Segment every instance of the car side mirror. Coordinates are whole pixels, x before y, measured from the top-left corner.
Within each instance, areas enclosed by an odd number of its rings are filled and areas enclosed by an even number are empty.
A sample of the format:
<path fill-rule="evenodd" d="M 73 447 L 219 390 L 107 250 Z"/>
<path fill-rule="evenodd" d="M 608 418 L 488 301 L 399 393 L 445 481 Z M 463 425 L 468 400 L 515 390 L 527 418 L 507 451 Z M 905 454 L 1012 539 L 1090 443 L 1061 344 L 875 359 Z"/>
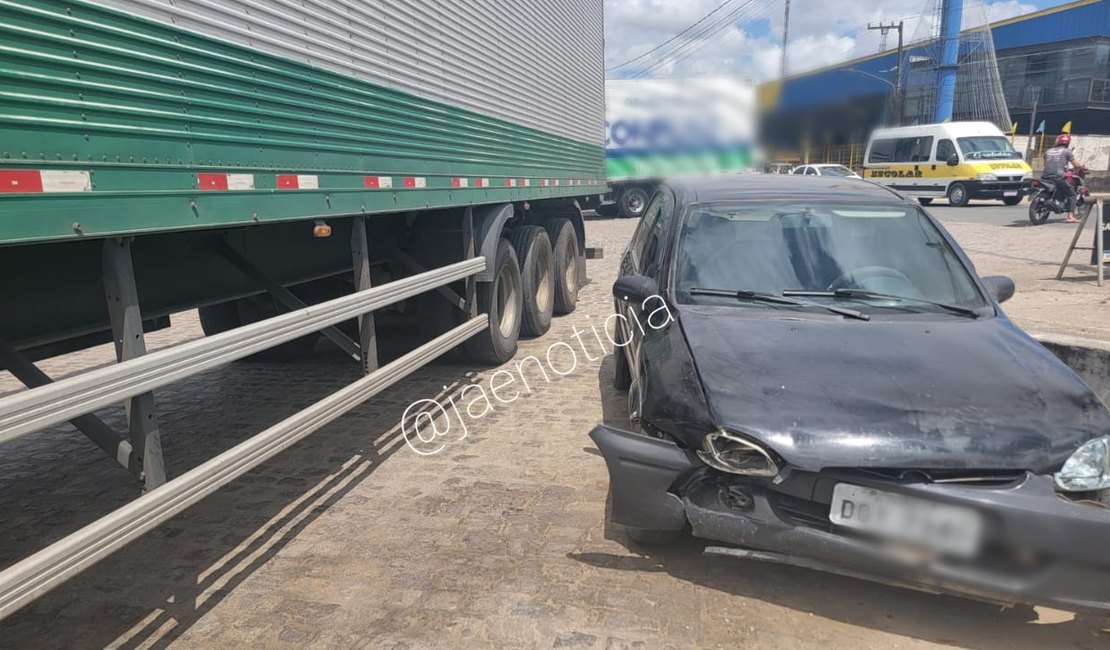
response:
<path fill-rule="evenodd" d="M 959 159 L 958 154 L 954 153 L 947 158 L 946 163 L 949 166 L 957 166 L 959 163 Z"/>
<path fill-rule="evenodd" d="M 1015 292 L 1015 286 L 1014 282 L 1010 277 L 1004 276 L 988 276 L 981 279 L 984 285 L 990 295 L 999 303 L 1003 303 L 1012 297 Z"/>
<path fill-rule="evenodd" d="M 659 289 L 657 282 L 653 278 L 642 275 L 627 275 L 619 278 L 613 285 L 613 295 L 619 299 L 641 304 L 650 297 L 658 295 Z"/>

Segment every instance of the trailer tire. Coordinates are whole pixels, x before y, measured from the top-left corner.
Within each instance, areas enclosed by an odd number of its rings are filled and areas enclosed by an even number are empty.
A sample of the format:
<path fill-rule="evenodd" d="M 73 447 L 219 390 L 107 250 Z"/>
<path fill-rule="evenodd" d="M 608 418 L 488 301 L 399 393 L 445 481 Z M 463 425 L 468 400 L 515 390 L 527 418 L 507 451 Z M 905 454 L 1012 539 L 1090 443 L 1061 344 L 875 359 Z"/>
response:
<path fill-rule="evenodd" d="M 622 192 L 618 202 L 620 215 L 627 218 L 638 218 L 642 215 L 646 208 L 649 197 L 647 192 L 643 188 L 637 187 L 628 187 Z"/>
<path fill-rule="evenodd" d="M 578 262 L 579 252 L 577 236 L 570 220 L 565 218 L 554 218 L 543 222 L 553 250 L 555 263 L 554 286 L 554 312 L 558 314 L 568 314 L 573 312 L 576 306 L 579 288 L 578 281 Z"/>
<path fill-rule="evenodd" d="M 516 253 L 520 268 L 523 308 L 521 314 L 521 334 L 528 336 L 539 336 L 544 334 L 550 329 L 554 307 L 555 295 L 555 259 L 547 232 L 542 226 L 527 225 L 515 228 L 509 233 L 509 239 Z"/>
<path fill-rule="evenodd" d="M 479 282 L 476 288 L 476 297 L 479 312 L 489 314 L 489 326 L 465 342 L 464 348 L 471 359 L 480 363 L 500 364 L 509 360 L 515 355 L 520 331 L 522 304 L 521 275 L 516 255 L 508 239 L 500 238 L 492 266 L 493 281 Z"/>

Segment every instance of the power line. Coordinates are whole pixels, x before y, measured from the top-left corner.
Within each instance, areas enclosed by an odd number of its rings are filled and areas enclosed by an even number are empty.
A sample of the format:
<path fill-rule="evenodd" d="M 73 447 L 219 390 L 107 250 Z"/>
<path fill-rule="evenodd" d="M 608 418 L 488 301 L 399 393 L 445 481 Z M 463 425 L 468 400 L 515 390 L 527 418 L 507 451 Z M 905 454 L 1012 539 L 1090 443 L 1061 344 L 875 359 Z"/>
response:
<path fill-rule="evenodd" d="M 606 71 L 610 72 L 626 66 L 647 56 L 655 52 L 678 39 L 685 34 L 696 27 L 728 5 L 737 0 L 725 0 L 695 22 L 678 33 L 674 36 L 644 53 L 625 62 L 607 69 Z"/>
<path fill-rule="evenodd" d="M 732 10 L 700 29 L 696 35 L 671 51 L 659 56 L 656 61 L 638 71 L 632 78 L 642 78 L 657 70 L 669 65 L 674 66 L 684 61 L 701 49 L 709 42 L 709 38 L 715 35 L 741 18 L 746 19 L 775 0 L 749 0 L 742 5 Z"/>

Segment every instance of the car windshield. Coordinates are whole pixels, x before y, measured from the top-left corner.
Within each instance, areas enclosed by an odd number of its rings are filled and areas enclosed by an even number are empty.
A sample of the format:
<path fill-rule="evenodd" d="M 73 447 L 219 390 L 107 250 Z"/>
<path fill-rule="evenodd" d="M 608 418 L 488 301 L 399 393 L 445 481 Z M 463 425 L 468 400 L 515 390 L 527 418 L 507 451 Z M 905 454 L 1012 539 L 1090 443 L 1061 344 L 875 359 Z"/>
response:
<path fill-rule="evenodd" d="M 975 309 L 987 305 L 969 273 L 929 218 L 916 206 L 901 204 L 757 203 L 701 203 L 690 208 L 681 230 L 675 264 L 674 287 L 678 303 L 721 303 L 728 296 L 708 295 L 691 289 L 740 290 L 773 294 L 808 292 L 811 300 L 835 300 L 852 303 L 853 309 L 944 313 L 943 305 Z M 861 295 L 851 289 L 887 294 L 883 299 Z"/>
<path fill-rule="evenodd" d="M 843 177 L 855 174 L 852 170 L 844 166 L 836 165 L 838 166 L 819 167 L 821 175 L 826 176 L 830 176 Z"/>
<path fill-rule="evenodd" d="M 1021 154 L 1015 150 L 1007 138 L 1002 136 L 975 136 L 956 138 L 959 146 L 965 157 L 970 160 L 1003 159 L 1014 159 L 1021 158 Z"/>

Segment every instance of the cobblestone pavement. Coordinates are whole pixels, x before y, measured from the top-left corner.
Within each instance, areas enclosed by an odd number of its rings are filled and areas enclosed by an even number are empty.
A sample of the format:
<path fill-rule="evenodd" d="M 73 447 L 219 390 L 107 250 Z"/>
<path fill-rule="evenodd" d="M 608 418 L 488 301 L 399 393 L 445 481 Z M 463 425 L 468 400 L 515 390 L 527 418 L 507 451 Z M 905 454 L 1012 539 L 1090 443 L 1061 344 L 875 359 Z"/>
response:
<path fill-rule="evenodd" d="M 991 213 L 980 222 L 971 221 L 975 217 L 961 217 L 964 221 L 945 220 L 945 225 L 972 259 L 980 275 L 1002 274 L 1014 277 L 1017 289 L 1014 297 L 1003 306 L 1008 316 L 1029 332 L 1063 334 L 1110 341 L 1110 284 L 1098 288 L 1090 251 L 1076 251 L 1063 278 L 1056 281 L 1055 276 L 1075 232 L 1075 226 L 1057 219 L 1040 226 L 1030 226 L 1026 216 L 1027 205 L 1012 207 L 976 207 L 968 212 L 973 215 Z M 1078 245 L 1090 247 L 1093 242 L 1093 224 L 1088 223 Z M 996 214 L 1013 215 L 1002 224 L 988 222 Z M 947 209 L 942 207 L 931 209 L 942 216 L 965 209 Z"/>
<path fill-rule="evenodd" d="M 547 336 L 522 343 L 518 359 L 550 351 L 560 372 L 571 367 L 565 341 L 575 350 L 577 366 L 561 378 L 529 371 L 531 393 L 469 424 L 464 438 L 451 431 L 441 452 L 423 457 L 406 447 L 397 427 L 403 409 L 415 399 L 457 394 L 467 384 L 487 385 L 492 373 L 446 363 L 427 367 L 1 623 L 0 646 L 35 648 L 113 647 L 282 648 L 380 647 L 631 648 L 739 647 L 750 648 L 919 648 L 954 645 L 987 650 L 1015 648 L 1107 648 L 1110 622 L 1021 607 L 1006 610 L 962 599 L 928 595 L 804 570 L 705 557 L 695 540 L 661 552 L 635 546 L 604 524 L 607 478 L 603 462 L 585 434 L 597 421 L 624 424 L 623 396 L 610 388 L 611 358 L 578 346 L 572 328 L 587 331 L 611 312 L 609 288 L 633 221 L 593 220 L 587 226 L 591 244 L 605 246 L 606 258 L 588 262 L 592 283 L 583 290 L 577 313 L 557 319 Z M 236 363 L 172 385 L 157 394 L 169 470 L 174 476 L 356 378 L 356 371 L 337 355 L 323 354 L 297 363 Z M 126 473 L 67 426 L 7 444 L 0 460 L 0 563 L 7 565 L 133 498 L 137 489 Z M 43 364 L 54 376 L 110 360 L 109 349 L 102 347 Z M 200 335 L 196 317 L 186 313 L 169 330 L 150 337 L 154 347 Z M 957 237 L 990 242 L 976 227 L 952 226 Z M 1005 263 L 981 255 L 980 270 Z M 119 426 L 120 412 L 108 410 L 103 417 Z M 0 391 L 15 389 L 11 380 L 0 379 Z"/>

